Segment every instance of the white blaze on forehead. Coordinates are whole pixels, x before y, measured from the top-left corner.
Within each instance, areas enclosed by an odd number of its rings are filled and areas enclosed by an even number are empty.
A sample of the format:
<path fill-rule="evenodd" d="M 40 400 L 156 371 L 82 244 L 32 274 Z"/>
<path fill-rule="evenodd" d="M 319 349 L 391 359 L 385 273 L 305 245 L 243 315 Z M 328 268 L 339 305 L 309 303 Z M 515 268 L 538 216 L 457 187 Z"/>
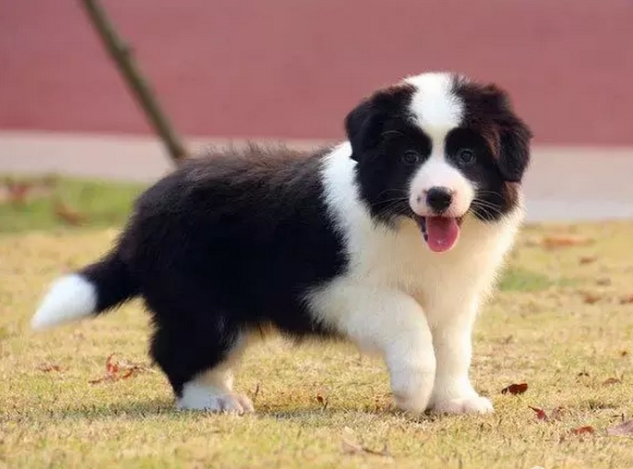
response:
<path fill-rule="evenodd" d="M 448 73 L 438 73 L 427 73 L 407 78 L 404 82 L 414 86 L 416 90 L 413 95 L 410 105 L 410 110 L 416 122 L 424 133 L 431 139 L 432 147 L 429 157 L 414 175 L 410 184 L 410 207 L 419 215 L 426 216 L 432 213 L 431 209 L 427 206 L 425 193 L 433 187 L 446 187 L 453 193 L 453 201 L 446 213 L 450 216 L 462 216 L 468 209 L 475 195 L 475 187 L 462 173 L 459 169 L 447 161 L 445 153 L 445 143 L 446 135 L 453 129 L 460 126 L 464 113 L 463 103 L 453 92 L 455 75 Z"/>
<path fill-rule="evenodd" d="M 427 73 L 407 78 L 404 82 L 414 86 L 416 90 L 412 97 L 410 109 L 418 125 L 433 139 L 438 138 L 442 140 L 447 132 L 460 125 L 463 115 L 463 105 L 458 97 L 453 92 L 454 75 L 448 73 Z"/>

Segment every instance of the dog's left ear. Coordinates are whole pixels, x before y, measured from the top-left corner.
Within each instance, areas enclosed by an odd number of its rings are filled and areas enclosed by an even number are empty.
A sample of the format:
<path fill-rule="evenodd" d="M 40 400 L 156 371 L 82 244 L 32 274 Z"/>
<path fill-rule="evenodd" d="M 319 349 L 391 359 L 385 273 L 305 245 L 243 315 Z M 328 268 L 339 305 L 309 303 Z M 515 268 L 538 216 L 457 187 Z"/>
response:
<path fill-rule="evenodd" d="M 513 116 L 501 126 L 500 133 L 500 153 L 498 162 L 500 171 L 505 180 L 509 182 L 520 182 L 530 162 L 530 144 L 532 137 L 532 132 L 521 120 Z"/>
<path fill-rule="evenodd" d="M 495 122 L 499 130 L 499 147 L 498 164 L 500 172 L 504 179 L 509 182 L 520 182 L 530 162 L 530 145 L 533 135 L 530 129 L 515 113 L 507 92 L 492 84 L 484 90 L 484 98 L 486 105 L 494 117 Z"/>
<path fill-rule="evenodd" d="M 379 133 L 378 129 L 379 121 L 379 112 L 372 98 L 366 98 L 346 116 L 345 123 L 346 132 L 352 148 L 352 153 L 351 158 L 357 161 L 365 151 L 378 143 L 379 139 Z"/>

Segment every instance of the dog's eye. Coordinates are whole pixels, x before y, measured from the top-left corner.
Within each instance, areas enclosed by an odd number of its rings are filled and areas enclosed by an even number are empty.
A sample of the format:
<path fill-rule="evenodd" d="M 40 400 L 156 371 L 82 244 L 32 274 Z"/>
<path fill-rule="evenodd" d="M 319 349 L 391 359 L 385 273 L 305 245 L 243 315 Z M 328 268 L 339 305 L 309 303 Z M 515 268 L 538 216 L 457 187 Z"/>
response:
<path fill-rule="evenodd" d="M 467 166 L 465 165 L 470 165 L 474 163 L 476 159 L 476 157 L 475 152 L 471 149 L 465 148 L 458 150 L 457 156 L 460 163 L 461 164 Z"/>
<path fill-rule="evenodd" d="M 416 164 L 420 160 L 420 156 L 417 152 L 413 151 L 406 151 L 402 156 L 402 160 L 405 164 L 410 165 Z"/>

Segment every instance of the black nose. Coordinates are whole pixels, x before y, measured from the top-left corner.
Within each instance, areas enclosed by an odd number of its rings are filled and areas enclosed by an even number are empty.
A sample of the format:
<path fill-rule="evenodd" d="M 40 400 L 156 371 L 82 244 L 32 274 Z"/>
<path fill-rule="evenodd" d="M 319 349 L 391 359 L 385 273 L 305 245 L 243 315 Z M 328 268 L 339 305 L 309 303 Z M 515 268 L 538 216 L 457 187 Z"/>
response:
<path fill-rule="evenodd" d="M 428 206 L 436 212 L 441 214 L 451 205 L 452 201 L 452 192 L 448 189 L 444 187 L 433 187 L 427 191 L 426 199 Z"/>

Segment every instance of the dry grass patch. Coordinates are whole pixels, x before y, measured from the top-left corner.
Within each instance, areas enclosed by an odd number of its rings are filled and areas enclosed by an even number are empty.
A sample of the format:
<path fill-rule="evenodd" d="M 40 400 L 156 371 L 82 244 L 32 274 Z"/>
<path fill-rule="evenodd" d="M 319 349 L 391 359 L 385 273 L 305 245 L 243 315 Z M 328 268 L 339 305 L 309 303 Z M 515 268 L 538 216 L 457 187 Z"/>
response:
<path fill-rule="evenodd" d="M 65 269 L 72 269 L 98 256 L 116 235 L 116 231 L 62 231 L 0 237 L 0 467 L 104 468 L 113 466 L 176 468 L 365 467 L 522 468 L 633 467 L 633 441 L 626 437 L 609 435 L 606 429 L 632 417 L 633 296 L 633 222 L 566 226 L 530 226 L 525 229 L 495 298 L 482 312 L 476 331 L 473 377 L 477 388 L 493 399 L 497 411 L 495 415 L 410 419 L 392 409 L 386 372 L 378 359 L 361 357 L 353 347 L 340 345 L 293 347 L 276 339 L 249 350 L 236 385 L 254 399 L 258 413 L 244 418 L 173 411 L 171 394 L 163 375 L 147 366 L 147 317 L 138 303 L 129 304 L 118 313 L 37 335 L 30 332 L 27 324 L 47 283 Z M 109 365 L 119 364 L 118 375 L 137 366 L 125 379 L 104 379 L 107 357 L 114 353 Z M 512 384 L 528 383 L 524 394 L 500 393 Z M 540 419 L 530 406 L 543 411 L 549 419 Z"/>

